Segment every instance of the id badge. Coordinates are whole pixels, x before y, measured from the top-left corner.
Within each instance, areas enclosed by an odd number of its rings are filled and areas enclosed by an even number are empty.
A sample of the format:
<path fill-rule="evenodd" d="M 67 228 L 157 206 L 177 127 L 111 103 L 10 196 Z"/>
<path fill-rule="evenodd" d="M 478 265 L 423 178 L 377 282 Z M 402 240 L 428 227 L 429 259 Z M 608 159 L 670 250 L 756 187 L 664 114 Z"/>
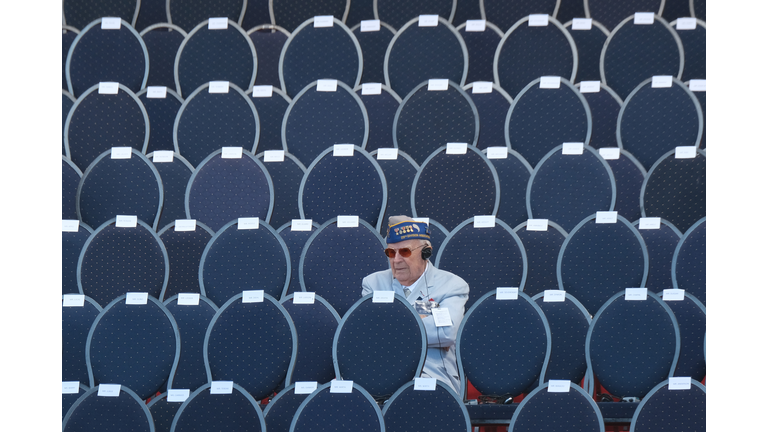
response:
<path fill-rule="evenodd" d="M 440 304 L 434 301 L 421 300 L 417 300 L 414 304 L 417 312 L 422 315 L 432 315 L 432 308 L 438 308 Z"/>

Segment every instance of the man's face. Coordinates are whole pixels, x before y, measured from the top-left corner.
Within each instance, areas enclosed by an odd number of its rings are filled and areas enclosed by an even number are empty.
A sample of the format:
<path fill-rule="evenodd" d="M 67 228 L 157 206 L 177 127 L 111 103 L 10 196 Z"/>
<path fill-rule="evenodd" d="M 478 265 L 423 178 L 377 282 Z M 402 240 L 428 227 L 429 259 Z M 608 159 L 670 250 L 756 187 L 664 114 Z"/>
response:
<path fill-rule="evenodd" d="M 407 240 L 386 245 L 389 248 L 395 249 L 397 252 L 394 258 L 389 258 L 394 277 L 404 286 L 410 286 L 418 280 L 425 270 L 427 265 L 427 261 L 421 258 L 421 250 L 420 246 L 424 243 L 420 240 Z M 405 259 L 398 251 L 402 248 L 407 248 L 412 249 L 411 255 Z"/>

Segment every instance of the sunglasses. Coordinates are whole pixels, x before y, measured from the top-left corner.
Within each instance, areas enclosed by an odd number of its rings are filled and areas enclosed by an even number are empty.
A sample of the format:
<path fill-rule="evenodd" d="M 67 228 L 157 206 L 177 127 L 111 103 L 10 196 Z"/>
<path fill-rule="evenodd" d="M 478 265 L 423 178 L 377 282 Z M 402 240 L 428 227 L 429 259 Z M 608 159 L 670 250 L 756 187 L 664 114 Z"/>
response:
<path fill-rule="evenodd" d="M 427 246 L 424 244 L 411 249 L 412 248 L 401 248 L 399 249 L 387 248 L 383 251 L 388 258 L 395 258 L 397 252 L 404 258 L 407 258 L 411 256 L 413 250 L 414 250 Z"/>

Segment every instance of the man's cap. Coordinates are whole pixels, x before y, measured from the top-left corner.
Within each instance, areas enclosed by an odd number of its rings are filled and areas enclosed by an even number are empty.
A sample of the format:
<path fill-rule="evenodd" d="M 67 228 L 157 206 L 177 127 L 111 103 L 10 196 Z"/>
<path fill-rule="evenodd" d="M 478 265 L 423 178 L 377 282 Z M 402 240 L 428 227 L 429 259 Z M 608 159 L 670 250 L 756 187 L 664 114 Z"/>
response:
<path fill-rule="evenodd" d="M 389 218 L 388 230 L 386 240 L 387 244 L 395 243 L 407 240 L 419 239 L 424 240 L 430 240 L 430 232 L 429 225 L 426 223 L 416 221 L 406 216 L 394 216 Z"/>

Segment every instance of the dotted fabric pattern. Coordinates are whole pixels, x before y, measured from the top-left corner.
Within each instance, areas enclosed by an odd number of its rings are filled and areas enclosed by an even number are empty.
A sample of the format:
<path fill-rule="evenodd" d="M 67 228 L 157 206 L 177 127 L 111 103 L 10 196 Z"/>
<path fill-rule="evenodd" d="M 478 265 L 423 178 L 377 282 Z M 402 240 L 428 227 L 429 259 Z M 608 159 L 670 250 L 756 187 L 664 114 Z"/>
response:
<path fill-rule="evenodd" d="M 430 241 L 432 245 L 433 253 L 433 261 L 441 249 L 443 243 L 447 237 L 449 233 L 440 223 L 435 220 L 430 219 L 430 231 L 431 229 Z"/>
<path fill-rule="evenodd" d="M 356 1 L 352 0 L 350 3 L 349 10 L 347 16 L 346 22 L 349 27 L 357 26 L 362 20 L 371 20 L 375 19 L 373 5 L 373 0 Z"/>
<path fill-rule="evenodd" d="M 604 29 L 599 27 L 597 21 L 593 19 L 592 26 L 589 30 L 574 30 L 572 25 L 565 26 L 573 39 L 578 51 L 578 65 L 576 77 L 573 82 L 592 81 L 600 81 L 600 59 L 602 48 L 608 37 L 608 33 Z"/>
<path fill-rule="evenodd" d="M 194 231 L 176 231 L 173 225 L 168 225 L 158 233 L 166 249 L 169 257 L 169 279 L 164 298 L 170 298 L 180 293 L 200 293 L 199 272 L 201 258 L 206 246 L 214 234 L 211 230 L 198 221 Z"/>
<path fill-rule="evenodd" d="M 61 250 L 62 256 L 62 294 L 75 294 L 79 293 L 77 281 L 77 268 L 78 260 L 84 245 L 93 232 L 92 229 L 81 223 L 78 232 L 62 232 L 62 246 Z"/>
<path fill-rule="evenodd" d="M 673 262 L 673 287 L 683 289 L 692 294 L 706 306 L 706 219 L 703 219 L 696 225 L 690 228 L 676 250 L 677 257 Z"/>
<path fill-rule="evenodd" d="M 466 47 L 460 35 L 456 32 L 454 27 L 444 20 L 439 20 L 437 27 L 418 27 L 418 18 L 414 15 L 415 20 L 399 30 L 388 47 L 388 56 L 385 60 L 385 82 L 399 97 L 404 97 L 420 84 L 428 79 L 448 79 L 462 86 L 465 82 L 465 71 L 468 65 L 468 58 L 466 54 Z M 394 27 L 399 28 L 395 24 L 386 19 L 381 19 Z M 383 0 L 379 2 L 381 8 Z M 416 3 L 411 0 L 407 0 L 411 3 Z"/>
<path fill-rule="evenodd" d="M 262 152 L 268 150 L 283 150 L 281 132 L 283 119 L 291 101 L 281 90 L 273 87 L 273 92 L 272 97 L 265 98 L 259 97 L 252 97 L 252 89 L 245 93 L 257 110 L 259 122 L 259 141 L 257 147 L 257 152 Z"/>
<path fill-rule="evenodd" d="M 640 202 L 640 196 L 642 185 L 645 179 L 646 171 L 634 157 L 626 151 L 623 151 L 618 159 L 606 159 L 606 163 L 608 164 L 612 171 L 616 185 L 616 199 L 614 210 L 630 221 L 636 221 L 641 217 Z"/>
<path fill-rule="evenodd" d="M 175 431 L 210 430 L 254 432 L 265 432 L 263 415 L 255 400 L 235 381 L 234 388 L 232 394 L 210 394 L 210 383 L 195 392 L 178 412 L 171 430 Z"/>
<path fill-rule="evenodd" d="M 647 276 L 647 259 L 644 254 L 646 247 L 638 231 L 624 217 L 618 216 L 618 223 L 606 224 L 597 224 L 593 215 L 568 235 L 561 249 L 557 270 L 558 276 L 559 288 L 571 294 L 579 300 L 593 316 L 616 292 L 629 287 L 643 287 Z"/>
<path fill-rule="evenodd" d="M 637 12 L 652 12 L 657 15 L 662 5 L 662 0 L 628 0 L 619 2 L 608 0 L 586 0 L 585 3 L 588 10 L 588 16 L 598 21 L 607 27 L 610 32 L 626 18 Z"/>
<path fill-rule="evenodd" d="M 701 384 L 692 382 L 691 390 L 669 390 L 668 383 L 657 389 L 644 400 L 642 406 L 639 406 L 632 423 L 632 430 L 638 432 L 689 432 L 706 430 L 706 392 Z"/>
<path fill-rule="evenodd" d="M 702 122 L 703 127 L 701 139 L 699 146 L 699 149 L 706 150 L 706 91 L 697 91 L 692 93 L 697 99 L 702 110 L 703 120 L 703 124 Z"/>
<path fill-rule="evenodd" d="M 537 388 L 536 392 L 528 395 L 522 402 L 510 423 L 509 430 L 516 432 L 531 432 L 549 430 L 566 430 L 574 432 L 597 432 L 604 431 L 603 418 L 598 406 L 583 390 L 571 388 L 568 392 L 547 392 L 548 383 Z"/>
<path fill-rule="evenodd" d="M 706 1 L 702 0 L 691 0 L 690 8 L 693 16 L 706 22 Z"/>
<path fill-rule="evenodd" d="M 61 184 L 62 190 L 62 219 L 77 219 L 76 201 L 77 189 L 81 179 L 82 173 L 66 156 L 62 156 L 62 171 L 61 176 L 62 180 Z"/>
<path fill-rule="evenodd" d="M 458 30 L 463 39 L 467 48 L 469 63 L 466 81 L 468 83 L 479 81 L 493 81 L 493 59 L 495 54 L 496 48 L 500 42 L 503 34 L 497 27 L 491 27 L 487 21 L 485 30 L 482 32 L 468 32 L 465 27 Z M 465 22 L 457 22 L 456 26 L 465 23 Z"/>
<path fill-rule="evenodd" d="M 497 25 L 502 31 L 506 31 L 521 19 L 526 18 L 531 14 L 546 14 L 551 16 L 555 16 L 558 0 L 520 0 L 512 2 L 505 0 L 483 0 L 483 6 L 485 19 Z"/>
<path fill-rule="evenodd" d="M 706 216 L 706 157 L 700 150 L 694 159 L 675 159 L 673 150 L 666 155 L 659 159 L 647 175 L 644 186 L 644 192 L 642 196 L 641 207 L 644 217 L 661 217 L 675 225 L 681 232 L 685 232 L 697 221 Z"/>
<path fill-rule="evenodd" d="M 274 87 L 280 88 L 279 67 L 279 62 L 281 53 L 289 35 L 280 30 L 271 30 L 266 28 L 261 30 L 251 31 L 248 35 L 252 42 L 256 50 L 259 61 L 259 70 L 254 85 L 270 85 Z M 246 14 L 246 19 L 248 11 L 252 9 L 250 1 L 248 7 Z M 266 22 L 269 23 L 269 16 L 267 11 Z M 246 25 L 243 28 L 253 28 Z"/>
<path fill-rule="evenodd" d="M 331 15 L 340 21 L 344 18 L 344 14 L 347 9 L 347 0 L 270 0 L 269 4 L 270 10 L 274 18 L 273 24 L 279 25 L 291 33 L 304 22 L 316 16 Z"/>
<path fill-rule="evenodd" d="M 175 416 L 182 404 L 182 402 L 167 402 L 167 393 L 164 393 L 152 399 L 147 405 L 147 407 L 151 413 L 155 428 L 155 432 L 169 432 Z"/>
<path fill-rule="evenodd" d="M 510 97 L 499 88 L 494 88 L 491 93 L 473 93 L 470 88 L 465 90 L 472 100 L 478 112 L 480 127 L 476 147 L 482 150 L 494 146 L 506 146 L 506 141 L 504 135 L 506 117 L 512 102 Z"/>
<path fill-rule="evenodd" d="M 532 231 L 526 229 L 527 222 L 515 227 L 515 232 L 522 242 L 526 252 L 528 267 L 525 288 L 525 293 L 532 296 L 550 289 L 558 289 L 557 274 L 557 263 L 560 250 L 567 235 L 562 229 L 556 229 L 550 221 L 547 231 Z"/>
<path fill-rule="evenodd" d="M 561 0 L 560 3 L 557 14 L 557 20 L 562 23 L 566 23 L 574 18 L 581 18 L 585 17 L 584 4 L 583 0 Z"/>
<path fill-rule="evenodd" d="M 527 221 L 526 198 L 526 190 L 532 171 L 531 166 L 516 152 L 508 150 L 508 154 L 506 159 L 489 159 L 498 174 L 501 190 L 499 209 L 497 213 L 498 219 L 502 220 L 511 226 L 516 226 L 521 223 Z"/>
<path fill-rule="evenodd" d="M 269 0 L 253 0 L 248 1 L 242 23 L 242 27 L 245 29 L 251 29 L 257 26 L 271 23 L 269 11 Z"/>
<path fill-rule="evenodd" d="M 62 155 L 66 155 L 66 149 L 64 137 L 65 135 L 65 126 L 66 120 L 70 112 L 76 101 L 72 95 L 65 90 L 62 90 Z"/>
<path fill-rule="evenodd" d="M 381 235 L 385 238 L 388 230 L 388 222 L 390 216 L 403 215 L 407 215 L 411 213 L 411 188 L 416 174 L 418 170 L 418 165 L 408 155 L 401 151 L 398 151 L 398 157 L 394 160 L 376 160 L 384 173 L 387 185 L 387 203 L 380 230 Z"/>
<path fill-rule="evenodd" d="M 379 31 L 367 32 L 362 32 L 359 26 L 352 32 L 360 45 L 363 55 L 363 72 L 360 83 L 385 83 L 384 70 L 384 61 L 387 49 L 395 33 L 394 29 L 382 22 L 381 27 Z M 372 7 L 372 1 L 366 2 Z M 353 24 L 348 20 L 349 23 L 356 26 L 359 22 Z M 359 4 L 354 1 L 350 4 Z M 370 19 L 374 19 L 371 15 Z"/>
<path fill-rule="evenodd" d="M 123 385 L 119 397 L 101 397 L 97 395 L 98 387 L 94 387 L 80 397 L 67 414 L 63 422 L 62 431 L 67 432 L 84 431 L 106 429 L 117 432 L 149 432 L 153 430 L 152 419 L 150 414 L 143 401 Z"/>
<path fill-rule="evenodd" d="M 281 305 L 287 310 L 296 328 L 298 336 L 298 349 L 297 358 L 292 377 L 292 382 L 309 381 L 315 381 L 319 383 L 330 382 L 335 376 L 333 361 L 333 339 L 340 322 L 340 318 L 330 306 L 320 300 L 316 295 L 314 304 L 295 304 L 293 297 L 289 296 L 281 301 Z"/>
<path fill-rule="evenodd" d="M 662 13 L 662 17 L 667 21 L 671 23 L 673 21 L 681 17 L 691 17 L 690 4 L 690 0 L 665 0 L 664 8 Z"/>
<path fill-rule="evenodd" d="M 175 119 L 183 103 L 180 97 L 173 91 L 171 86 L 167 91 L 167 97 L 163 98 L 148 98 L 146 92 L 140 92 L 138 97 L 147 112 L 150 126 L 150 137 L 146 152 L 148 154 L 158 150 L 174 150 L 173 132 Z"/>
<path fill-rule="evenodd" d="M 147 86 L 164 86 L 175 90 L 174 65 L 177 51 L 186 36 L 186 33 L 178 31 L 178 28 L 174 29 L 169 24 L 156 28 L 141 35 L 146 47 L 149 57 L 151 66 L 147 80 Z"/>
<path fill-rule="evenodd" d="M 63 27 L 62 30 L 62 89 L 67 91 L 68 87 L 66 77 L 66 61 L 69 50 L 75 39 L 79 33 L 76 29 Z"/>
<path fill-rule="evenodd" d="M 694 30 L 676 30 L 677 34 L 680 38 L 683 45 L 685 60 L 681 81 L 687 81 L 691 79 L 706 79 L 706 28 L 702 26 L 702 22 L 698 22 Z"/>
<path fill-rule="evenodd" d="M 66 415 L 71 407 L 89 388 L 88 386 L 81 383 L 79 388 L 79 392 L 74 394 L 62 394 L 62 420 Z"/>
<path fill-rule="evenodd" d="M 166 383 L 172 386 L 171 374 L 175 368 L 179 359 L 179 336 L 177 324 L 163 305 L 152 296 L 145 305 L 126 305 L 124 294 L 103 309 L 91 328 L 86 348 L 89 353 L 89 361 L 92 385 L 103 383 L 118 383 L 134 390 L 141 399 L 145 400 L 160 390 L 164 390 Z"/>
<path fill-rule="evenodd" d="M 71 26 L 77 29 L 82 29 L 93 21 L 102 17 L 118 17 L 130 24 L 133 20 L 139 6 L 139 1 L 135 0 L 67 0 L 63 2 L 63 12 L 67 26 Z"/>
<path fill-rule="evenodd" d="M 382 21 L 392 25 L 395 29 L 399 29 L 412 19 L 422 15 L 437 15 L 446 20 L 450 20 L 452 11 L 455 9 L 456 0 L 375 0 L 374 6 L 375 16 Z"/>
<path fill-rule="evenodd" d="M 312 431 L 361 431 L 384 432 L 384 426 L 379 407 L 362 387 L 355 384 L 352 393 L 330 393 L 330 383 L 327 387 L 319 390 L 303 402 L 307 403 L 298 412 L 291 425 L 291 431 L 297 432 Z"/>
<path fill-rule="evenodd" d="M 62 307 L 62 353 L 62 374 L 62 381 L 78 381 L 83 385 L 89 385 L 89 376 L 86 361 L 85 351 L 88 334 L 93 322 L 102 310 L 92 299 L 86 298 L 82 307 L 76 306 Z M 66 414 L 65 410 L 62 415 Z"/>
<path fill-rule="evenodd" d="M 159 229 L 173 223 L 178 219 L 186 219 L 185 199 L 186 189 L 190 178 L 194 169 L 184 158 L 177 153 L 174 153 L 172 162 L 163 162 L 153 163 L 161 178 L 164 192 L 162 210 L 160 220 L 157 226 Z"/>
<path fill-rule="evenodd" d="M 238 24 L 244 7 L 247 0 L 170 0 L 168 3 L 170 14 L 168 18 L 170 22 L 180 27 L 186 32 L 190 32 L 200 23 L 212 17 L 225 17 Z"/>
<path fill-rule="evenodd" d="M 580 93 L 587 102 L 591 113 L 592 127 L 589 145 L 596 149 L 607 147 L 618 147 L 616 132 L 619 114 L 621 109 L 622 103 L 618 96 L 602 84 L 599 92 L 591 93 Z"/>
<path fill-rule="evenodd" d="M 313 222 L 312 231 L 294 231 L 290 230 L 291 224 L 287 223 L 279 228 L 278 232 L 285 243 L 288 249 L 291 262 L 291 278 L 286 296 L 298 291 L 302 291 L 299 279 L 299 268 L 302 251 L 308 239 L 319 226 L 316 222 Z"/>
<path fill-rule="evenodd" d="M 458 400 L 456 395 L 445 387 L 438 384 L 434 391 L 422 391 L 414 390 L 414 383 L 409 383 L 402 391 L 388 401 L 385 407 L 384 418 L 387 432 L 405 432 L 413 430 L 414 425 L 424 421 L 424 413 L 429 413 L 429 428 L 443 432 L 467 432 L 470 421 L 466 410 Z"/>
<path fill-rule="evenodd" d="M 264 415 L 267 430 L 271 432 L 288 432 L 292 421 L 299 407 L 309 395 L 307 394 L 296 394 L 294 390 L 293 384 L 282 391 L 270 401 L 265 410 Z"/>
<path fill-rule="evenodd" d="M 468 20 L 482 19 L 480 8 L 479 1 L 475 2 L 474 0 L 467 1 L 463 0 L 458 0 L 452 23 L 456 26 L 466 22 Z"/>
<path fill-rule="evenodd" d="M 683 301 L 669 301 L 665 302 L 673 311 L 680 330 L 681 338 L 680 356 L 673 376 L 682 377 L 690 377 L 694 380 L 701 381 L 706 377 L 706 361 L 704 355 L 704 343 L 706 332 L 706 311 L 701 303 L 687 292 Z M 662 297 L 663 292 L 657 294 Z"/>
<path fill-rule="evenodd" d="M 299 189 L 302 179 L 306 172 L 306 168 L 294 157 L 286 152 L 283 162 L 264 162 L 263 153 L 257 157 L 263 164 L 272 179 L 275 190 L 275 200 L 272 214 L 270 220 L 270 225 L 278 227 L 295 219 L 300 219 L 300 213 L 298 205 Z"/>
<path fill-rule="evenodd" d="M 151 25 L 168 22 L 166 7 L 166 0 L 142 0 L 140 5 L 139 12 L 136 22 L 135 27 L 138 31 L 142 31 Z"/>
<path fill-rule="evenodd" d="M 178 305 L 178 298 L 172 298 L 165 302 L 165 305 L 175 320 L 179 329 L 181 344 L 181 349 L 178 366 L 173 377 L 173 389 L 189 389 L 193 391 L 204 385 L 208 382 L 203 354 L 204 342 L 207 329 L 218 308 L 209 300 L 201 296 L 198 305 Z M 165 403 L 170 406 L 173 403 Z"/>
<path fill-rule="evenodd" d="M 366 151 L 372 152 L 380 148 L 390 148 L 394 146 L 393 126 L 397 111 L 402 101 L 397 95 L 388 91 L 383 86 L 381 95 L 362 95 L 362 87 L 358 87 L 356 93 L 360 98 L 364 104 L 368 116 L 369 124 L 369 133 L 368 140 L 365 147 Z"/>
<path fill-rule="evenodd" d="M 587 363 L 585 355 L 586 338 L 591 319 L 585 312 L 580 302 L 573 296 L 566 296 L 564 302 L 544 302 L 544 293 L 533 299 L 545 314 L 550 328 L 552 340 L 552 348 L 544 380 L 569 380 L 578 385 L 584 377 L 587 369 Z M 548 428 L 536 430 L 553 430 Z M 545 410 L 540 412 L 554 412 Z"/>
<path fill-rule="evenodd" d="M 649 254 L 649 271 L 646 286 L 651 290 L 657 292 L 672 287 L 671 264 L 673 256 L 682 235 L 674 226 L 665 221 L 662 221 L 659 229 L 638 229 L 638 231 L 643 238 Z M 637 228 L 639 224 L 639 220 L 633 224 Z"/>

